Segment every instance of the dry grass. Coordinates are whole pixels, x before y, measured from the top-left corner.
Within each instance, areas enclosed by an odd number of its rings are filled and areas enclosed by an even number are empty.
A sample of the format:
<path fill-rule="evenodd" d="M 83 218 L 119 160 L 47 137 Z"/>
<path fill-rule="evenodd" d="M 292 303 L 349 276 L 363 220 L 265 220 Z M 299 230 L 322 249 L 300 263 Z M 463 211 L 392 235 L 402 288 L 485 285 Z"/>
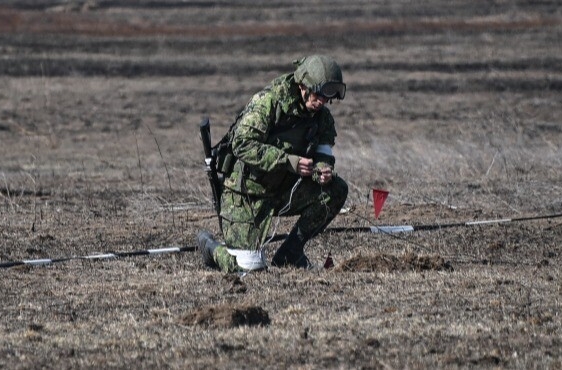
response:
<path fill-rule="evenodd" d="M 350 91 L 345 101 L 330 106 L 338 123 L 337 171 L 350 184 L 349 212 L 337 217 L 333 226 L 445 223 L 561 212 L 561 199 L 560 58 L 561 14 L 556 2 L 497 2 L 476 6 L 471 2 L 385 3 L 366 1 L 312 3 L 285 1 L 256 7 L 254 2 L 216 2 L 213 8 L 199 2 L 99 2 L 6 2 L 0 12 L 1 46 L 0 79 L 5 88 L 0 93 L 0 262 L 177 246 L 195 246 L 195 235 L 202 227 L 217 233 L 196 127 L 203 115 L 211 115 L 214 139 L 219 137 L 251 94 L 277 74 L 289 70 L 289 61 L 311 51 L 335 54 L 341 62 Z M 562 226 L 559 218 L 537 221 L 414 232 L 409 234 L 323 233 L 307 245 L 307 255 L 320 267 L 330 252 L 336 267 L 305 272 L 274 268 L 240 278 L 205 269 L 196 252 L 95 261 L 76 260 L 39 267 L 23 266 L 0 270 L 0 368 L 32 368 L 557 368 L 562 366 L 562 319 L 560 315 Z M 373 186 L 391 190 L 380 220 L 374 220 L 369 192 Z M 282 220 L 278 232 L 286 232 L 295 219 Z M 270 257 L 279 242 L 266 247 Z"/>

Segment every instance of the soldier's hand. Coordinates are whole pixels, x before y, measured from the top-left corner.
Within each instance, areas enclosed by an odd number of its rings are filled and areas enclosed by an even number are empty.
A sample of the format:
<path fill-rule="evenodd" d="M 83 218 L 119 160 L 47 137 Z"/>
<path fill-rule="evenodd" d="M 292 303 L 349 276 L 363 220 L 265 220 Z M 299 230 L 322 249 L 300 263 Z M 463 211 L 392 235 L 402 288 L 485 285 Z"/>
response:
<path fill-rule="evenodd" d="M 318 182 L 322 185 L 324 185 L 328 183 L 332 180 L 333 173 L 331 167 L 323 167 L 325 168 L 318 169 L 319 173 L 319 175 Z"/>
<path fill-rule="evenodd" d="M 297 173 L 302 176 L 311 176 L 313 172 L 313 160 L 308 158 L 300 157 L 297 168 Z"/>

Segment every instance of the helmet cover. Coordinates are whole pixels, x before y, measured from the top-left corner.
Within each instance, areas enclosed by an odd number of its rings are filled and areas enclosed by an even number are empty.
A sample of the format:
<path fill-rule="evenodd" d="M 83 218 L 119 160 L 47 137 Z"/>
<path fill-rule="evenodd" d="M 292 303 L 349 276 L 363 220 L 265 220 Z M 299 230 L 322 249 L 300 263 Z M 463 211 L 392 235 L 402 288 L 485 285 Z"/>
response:
<path fill-rule="evenodd" d="M 298 67 L 294 73 L 295 81 L 306 86 L 314 92 L 325 96 L 328 98 L 334 98 L 343 99 L 345 94 L 346 87 L 343 81 L 342 73 L 340 68 L 333 58 L 323 55 L 312 55 L 292 62 Z"/>

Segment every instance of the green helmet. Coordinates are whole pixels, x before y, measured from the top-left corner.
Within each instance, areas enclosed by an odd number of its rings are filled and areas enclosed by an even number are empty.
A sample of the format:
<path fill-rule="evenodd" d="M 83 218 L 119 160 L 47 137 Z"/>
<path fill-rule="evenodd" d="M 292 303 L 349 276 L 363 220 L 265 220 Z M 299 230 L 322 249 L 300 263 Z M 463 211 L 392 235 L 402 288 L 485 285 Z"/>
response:
<path fill-rule="evenodd" d="M 330 99 L 336 98 L 343 99 L 346 91 L 346 86 L 343 82 L 342 72 L 339 66 L 334 59 L 328 56 L 320 55 L 312 55 L 293 62 L 298 66 L 294 74 L 296 82 L 304 85 L 309 88 L 312 92 Z"/>

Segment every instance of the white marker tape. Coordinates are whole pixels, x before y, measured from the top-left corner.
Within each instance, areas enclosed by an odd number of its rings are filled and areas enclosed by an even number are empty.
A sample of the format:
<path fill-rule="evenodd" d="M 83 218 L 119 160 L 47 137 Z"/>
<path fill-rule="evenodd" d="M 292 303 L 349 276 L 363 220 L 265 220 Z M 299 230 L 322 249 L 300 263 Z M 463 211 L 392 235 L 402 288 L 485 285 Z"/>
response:
<path fill-rule="evenodd" d="M 401 226 L 371 226 L 370 228 L 372 233 L 393 233 L 410 232 L 414 231 L 414 227 L 409 225 L 403 225 Z"/>

